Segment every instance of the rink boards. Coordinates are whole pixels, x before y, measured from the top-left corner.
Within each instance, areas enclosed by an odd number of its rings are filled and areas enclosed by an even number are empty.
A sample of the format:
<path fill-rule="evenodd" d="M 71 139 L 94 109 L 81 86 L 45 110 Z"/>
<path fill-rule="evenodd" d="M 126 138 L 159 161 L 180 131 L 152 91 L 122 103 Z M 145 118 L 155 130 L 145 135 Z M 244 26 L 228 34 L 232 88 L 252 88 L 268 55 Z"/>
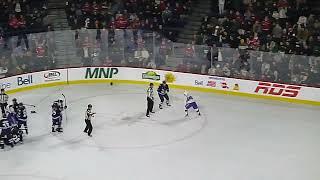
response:
<path fill-rule="evenodd" d="M 136 84 L 148 84 L 150 81 L 156 84 L 160 83 L 165 79 L 172 88 L 178 88 L 188 90 L 193 90 L 207 92 L 219 93 L 223 94 L 276 100 L 297 103 L 315 105 L 320 106 L 320 88 L 301 86 L 275 83 L 237 79 L 214 76 L 203 75 L 150 69 L 123 67 L 83 67 L 81 68 L 74 68 L 50 70 L 19 75 L 6 78 L 0 79 L 1 88 L 4 88 L 9 93 L 39 88 L 70 84 L 93 83 L 104 83 L 108 82 Z"/>

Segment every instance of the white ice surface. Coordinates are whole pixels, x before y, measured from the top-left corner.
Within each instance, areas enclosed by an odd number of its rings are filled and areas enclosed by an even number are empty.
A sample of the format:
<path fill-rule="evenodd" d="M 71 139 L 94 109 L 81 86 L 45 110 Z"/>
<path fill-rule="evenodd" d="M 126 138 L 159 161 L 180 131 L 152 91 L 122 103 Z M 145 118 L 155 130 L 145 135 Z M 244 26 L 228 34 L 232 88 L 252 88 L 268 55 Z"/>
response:
<path fill-rule="evenodd" d="M 195 112 L 190 112 L 190 118 L 184 118 L 184 99 L 182 90 L 173 90 L 170 95 L 173 106 L 159 110 L 156 102 L 155 107 L 156 113 L 149 119 L 145 117 L 146 102 L 145 95 L 145 86 L 133 85 L 117 85 L 111 86 L 106 84 L 92 85 L 83 85 L 61 86 L 24 92 L 15 94 L 19 101 L 36 105 L 37 114 L 29 114 L 29 135 L 25 137 L 24 145 L 18 145 L 12 149 L 8 147 L 4 151 L 0 151 L 0 180 L 133 180 L 320 180 L 320 113 L 319 108 L 268 101 L 256 100 L 230 96 L 190 92 L 199 103 L 203 116 L 198 117 Z M 62 98 L 61 93 L 66 95 L 68 103 L 67 119 L 64 123 L 64 134 L 50 133 L 51 123 L 51 103 L 58 98 Z M 93 104 L 93 109 L 97 114 L 93 121 L 94 130 L 92 139 L 83 134 L 84 124 L 84 114 L 88 103 Z M 29 112 L 34 109 L 28 108 Z"/>

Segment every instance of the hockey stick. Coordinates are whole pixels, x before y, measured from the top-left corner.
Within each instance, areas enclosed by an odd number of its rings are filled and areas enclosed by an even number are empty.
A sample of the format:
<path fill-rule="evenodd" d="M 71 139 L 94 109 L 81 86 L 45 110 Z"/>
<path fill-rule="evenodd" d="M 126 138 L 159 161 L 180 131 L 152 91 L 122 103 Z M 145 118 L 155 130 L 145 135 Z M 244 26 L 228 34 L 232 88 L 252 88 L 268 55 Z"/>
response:
<path fill-rule="evenodd" d="M 29 104 L 24 104 L 24 105 L 32 107 L 37 107 L 35 105 Z"/>
<path fill-rule="evenodd" d="M 65 107 L 65 112 L 66 122 L 67 124 L 67 118 L 68 120 L 67 115 L 66 109 L 67 107 L 67 102 L 66 98 L 64 94 L 62 94 L 62 95 L 64 99 L 65 105 L 64 109 Z"/>
<path fill-rule="evenodd" d="M 30 104 L 24 104 L 25 106 L 34 107 L 35 108 L 37 106 Z M 29 112 L 33 113 L 37 113 L 36 112 L 35 110 L 33 110 Z"/>

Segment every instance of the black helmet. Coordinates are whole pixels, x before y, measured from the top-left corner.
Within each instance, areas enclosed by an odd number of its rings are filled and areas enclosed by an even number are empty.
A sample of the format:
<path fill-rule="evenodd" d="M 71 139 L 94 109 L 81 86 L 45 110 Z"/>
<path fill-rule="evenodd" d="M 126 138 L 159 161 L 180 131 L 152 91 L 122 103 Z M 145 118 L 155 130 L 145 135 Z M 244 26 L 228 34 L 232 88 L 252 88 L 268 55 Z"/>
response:
<path fill-rule="evenodd" d="M 23 106 L 23 103 L 21 102 L 20 101 L 19 106 Z"/>
<path fill-rule="evenodd" d="M 14 98 L 11 100 L 16 102 L 17 100 L 18 99 Z"/>
<path fill-rule="evenodd" d="M 88 107 L 92 107 L 92 104 L 89 104 Z"/>

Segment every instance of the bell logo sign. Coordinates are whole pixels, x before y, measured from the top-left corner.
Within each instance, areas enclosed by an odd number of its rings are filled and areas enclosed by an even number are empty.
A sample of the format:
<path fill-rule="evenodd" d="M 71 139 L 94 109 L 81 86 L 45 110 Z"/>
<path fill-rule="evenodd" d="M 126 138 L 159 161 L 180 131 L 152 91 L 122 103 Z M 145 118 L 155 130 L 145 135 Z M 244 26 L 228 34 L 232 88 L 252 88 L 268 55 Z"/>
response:
<path fill-rule="evenodd" d="M 261 93 L 270 95 L 286 97 L 297 97 L 301 88 L 302 87 L 291 85 L 286 85 L 274 83 L 260 82 L 259 83 L 256 89 L 255 88 L 255 93 Z"/>

